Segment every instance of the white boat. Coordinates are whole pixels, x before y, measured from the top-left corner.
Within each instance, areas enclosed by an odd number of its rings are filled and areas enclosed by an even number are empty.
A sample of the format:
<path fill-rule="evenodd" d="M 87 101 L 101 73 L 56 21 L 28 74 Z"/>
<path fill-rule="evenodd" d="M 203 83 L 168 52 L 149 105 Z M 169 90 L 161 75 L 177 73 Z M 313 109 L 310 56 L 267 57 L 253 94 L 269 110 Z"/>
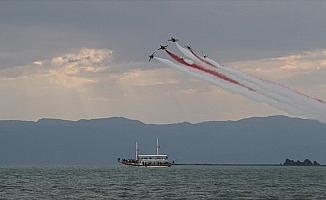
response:
<path fill-rule="evenodd" d="M 136 144 L 135 159 L 122 159 L 118 158 L 118 162 L 124 165 L 129 166 L 149 167 L 169 167 L 172 165 L 171 162 L 168 161 L 168 156 L 164 154 L 159 154 L 159 148 L 160 148 L 158 139 L 157 137 L 156 150 L 156 154 L 139 154 L 139 151 L 137 141 Z"/>

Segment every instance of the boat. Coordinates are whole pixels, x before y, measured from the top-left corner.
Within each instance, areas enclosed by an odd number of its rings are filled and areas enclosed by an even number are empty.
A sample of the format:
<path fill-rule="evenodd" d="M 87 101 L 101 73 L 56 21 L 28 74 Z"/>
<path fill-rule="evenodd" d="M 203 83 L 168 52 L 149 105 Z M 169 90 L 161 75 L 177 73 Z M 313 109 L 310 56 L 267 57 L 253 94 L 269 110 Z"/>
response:
<path fill-rule="evenodd" d="M 135 155 L 135 159 L 122 159 L 118 158 L 118 162 L 123 165 L 128 166 L 147 167 L 171 167 L 172 163 L 168 160 L 168 155 L 164 154 L 159 154 L 159 148 L 160 148 L 158 139 L 157 137 L 156 146 L 156 154 L 139 154 L 138 144 L 136 141 L 136 148 Z"/>

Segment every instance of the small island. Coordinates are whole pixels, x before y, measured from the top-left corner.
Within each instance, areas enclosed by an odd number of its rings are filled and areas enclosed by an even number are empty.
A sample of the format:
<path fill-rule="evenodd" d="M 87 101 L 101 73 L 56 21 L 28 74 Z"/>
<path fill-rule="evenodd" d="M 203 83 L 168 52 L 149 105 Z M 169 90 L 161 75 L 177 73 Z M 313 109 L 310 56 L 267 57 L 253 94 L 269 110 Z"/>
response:
<path fill-rule="evenodd" d="M 283 166 L 320 166 L 320 165 L 317 161 L 313 161 L 313 162 L 308 159 L 305 159 L 305 160 L 301 162 L 300 160 L 295 161 L 290 159 L 286 159 L 284 163 L 283 162 Z"/>

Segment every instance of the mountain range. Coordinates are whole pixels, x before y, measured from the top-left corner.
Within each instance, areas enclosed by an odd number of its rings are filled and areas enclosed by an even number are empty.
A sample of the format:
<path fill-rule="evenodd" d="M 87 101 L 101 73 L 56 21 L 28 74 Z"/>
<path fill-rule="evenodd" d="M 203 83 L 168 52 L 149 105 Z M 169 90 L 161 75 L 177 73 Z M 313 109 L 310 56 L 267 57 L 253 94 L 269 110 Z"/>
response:
<path fill-rule="evenodd" d="M 238 164 L 274 164 L 283 163 L 286 158 L 297 160 L 302 160 L 306 159 L 315 160 L 322 164 L 326 164 L 326 125 L 317 121 L 283 116 L 272 116 L 268 117 L 256 117 L 243 119 L 236 121 L 210 121 L 198 123 L 190 123 L 186 122 L 170 124 L 148 124 L 135 120 L 119 117 L 72 121 L 55 119 L 42 119 L 35 121 L 0 120 L 0 165 L 109 165 L 116 164 L 117 158 L 133 158 L 135 153 L 135 142 L 138 141 L 140 152 L 148 154 L 155 153 L 156 138 L 158 137 L 160 142 L 160 153 L 165 153 L 177 163 L 218 163 L 223 164 L 227 163 Z"/>

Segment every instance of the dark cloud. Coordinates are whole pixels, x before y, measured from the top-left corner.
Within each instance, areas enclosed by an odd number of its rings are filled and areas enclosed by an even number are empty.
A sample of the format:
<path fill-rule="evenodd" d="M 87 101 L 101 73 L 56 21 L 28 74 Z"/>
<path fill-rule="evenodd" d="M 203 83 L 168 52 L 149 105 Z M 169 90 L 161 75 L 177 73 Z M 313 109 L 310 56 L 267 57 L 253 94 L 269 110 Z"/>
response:
<path fill-rule="evenodd" d="M 1 63 L 8 65 L 12 62 L 19 63 L 28 60 L 40 59 L 40 56 L 46 57 L 75 48 L 87 47 L 92 48 L 109 48 L 116 52 L 117 60 L 132 61 L 141 61 L 146 59 L 146 54 L 150 52 L 172 35 L 179 37 L 185 42 L 192 42 L 193 46 L 202 51 L 223 61 L 230 61 L 248 59 L 255 59 L 263 57 L 273 57 L 285 54 L 318 48 L 324 48 L 326 44 L 325 3 L 321 1 L 310 2 L 266 1 L 246 1 L 186 2 L 182 1 L 178 2 L 173 1 L 161 2 L 137 1 L 133 2 L 103 1 L 89 3 L 79 1 L 65 2 L 61 1 L 41 2 L 8 2 L 1 2 L 0 11 L 1 43 L 0 52 Z M 1 56 L 8 53 L 19 55 L 20 59 L 8 56 Z"/>

